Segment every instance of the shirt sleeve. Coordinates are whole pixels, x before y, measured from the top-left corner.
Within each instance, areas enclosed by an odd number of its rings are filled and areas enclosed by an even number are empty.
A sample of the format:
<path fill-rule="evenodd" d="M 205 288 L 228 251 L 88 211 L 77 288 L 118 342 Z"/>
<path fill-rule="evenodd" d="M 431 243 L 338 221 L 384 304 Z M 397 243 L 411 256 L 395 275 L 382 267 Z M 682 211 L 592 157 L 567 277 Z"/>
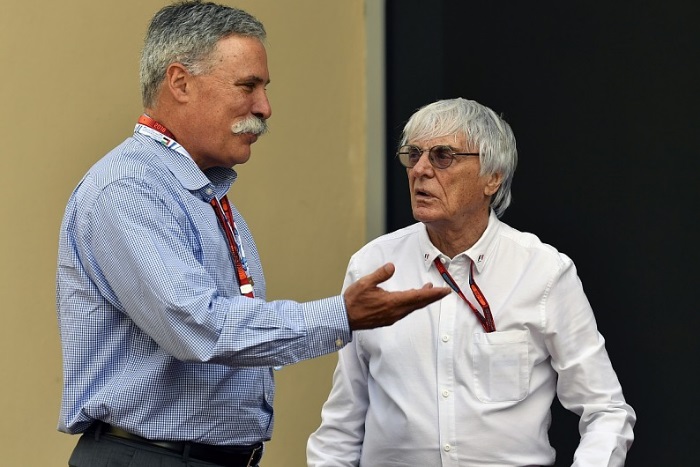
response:
<path fill-rule="evenodd" d="M 367 361 L 359 356 L 358 349 L 358 340 L 356 339 L 338 352 L 338 362 L 333 377 L 332 389 L 321 413 L 321 425 L 309 438 L 307 444 L 307 463 L 309 467 L 350 467 L 359 465 L 364 437 L 365 418 L 369 403 L 368 388 L 368 372 Z M 359 278 L 352 268 L 353 260 L 351 260 L 343 289 Z"/>
<path fill-rule="evenodd" d="M 204 265 L 198 251 L 196 225 L 189 221 L 187 210 L 139 179 L 121 179 L 103 189 L 92 206 L 83 206 L 82 222 L 77 225 L 76 248 L 92 280 L 98 287 L 102 296 L 125 314 L 164 351 L 182 361 L 221 363 L 232 366 L 274 366 L 290 364 L 337 350 L 336 341 L 347 342 L 351 338 L 343 299 L 339 296 L 306 303 L 284 300 L 268 302 L 232 294 L 222 294 L 218 288 L 214 271 Z M 231 261 L 224 249 L 225 259 Z"/>
<path fill-rule="evenodd" d="M 568 257 L 561 255 L 563 260 L 559 269 L 550 283 L 545 302 L 548 338 L 547 343 L 552 359 L 552 366 L 558 372 L 557 396 L 564 407 L 580 416 L 579 429 L 581 437 L 580 443 L 575 453 L 573 465 L 577 467 L 591 466 L 623 466 L 628 451 L 633 441 L 633 428 L 636 418 L 634 410 L 626 402 L 618 379 L 605 348 L 604 338 L 598 331 L 593 312 L 585 295 L 574 265 Z"/>

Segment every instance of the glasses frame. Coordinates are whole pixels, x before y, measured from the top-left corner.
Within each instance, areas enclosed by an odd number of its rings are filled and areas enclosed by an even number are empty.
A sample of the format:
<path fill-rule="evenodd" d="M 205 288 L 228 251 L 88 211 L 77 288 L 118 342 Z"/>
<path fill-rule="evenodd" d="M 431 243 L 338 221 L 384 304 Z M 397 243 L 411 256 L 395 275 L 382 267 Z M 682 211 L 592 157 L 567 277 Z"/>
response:
<path fill-rule="evenodd" d="M 428 152 L 428 159 L 432 167 L 439 169 L 446 169 L 451 166 L 456 157 L 454 156 L 480 156 L 480 153 L 476 152 L 456 152 L 450 145 L 436 145 L 426 150 L 414 145 L 405 145 L 400 147 L 396 154 L 396 156 L 402 165 L 407 168 L 413 168 L 418 163 L 424 152 Z M 451 156 L 448 164 L 443 166 L 438 164 L 436 161 L 437 150 L 447 148 L 447 153 Z M 409 154 L 408 149 L 415 149 L 421 152 L 415 164 L 410 165 L 408 158 Z"/>

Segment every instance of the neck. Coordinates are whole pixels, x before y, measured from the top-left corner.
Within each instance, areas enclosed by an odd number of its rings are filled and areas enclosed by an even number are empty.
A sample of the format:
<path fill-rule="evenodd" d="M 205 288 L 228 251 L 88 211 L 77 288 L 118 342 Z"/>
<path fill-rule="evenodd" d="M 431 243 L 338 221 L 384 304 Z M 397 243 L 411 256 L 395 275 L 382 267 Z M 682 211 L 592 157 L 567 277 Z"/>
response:
<path fill-rule="evenodd" d="M 177 141 L 181 144 L 183 143 L 179 140 L 185 138 L 182 134 L 179 115 L 177 109 L 160 102 L 156 106 L 145 108 L 143 114 L 156 122 L 166 128 Z"/>
<path fill-rule="evenodd" d="M 191 137 L 191 133 L 189 130 L 189 126 L 182 123 L 185 116 L 173 108 L 163 104 L 159 104 L 156 108 L 146 108 L 142 113 L 158 124 L 156 127 L 160 132 L 173 139 L 185 149 L 198 166 L 203 170 L 205 169 L 199 163 L 197 157 L 196 147 L 192 144 L 194 140 Z M 158 127 L 163 126 L 167 132 Z"/>
<path fill-rule="evenodd" d="M 139 117 L 138 122 L 142 124 L 158 131 L 171 139 L 176 140 L 175 136 L 172 133 L 168 128 L 161 123 L 155 119 L 149 116 L 148 114 L 144 113 Z"/>
<path fill-rule="evenodd" d="M 444 254 L 452 258 L 472 247 L 482 236 L 488 225 L 489 215 L 484 217 L 457 225 L 452 224 L 446 225 L 435 223 L 426 223 L 426 227 L 428 235 L 433 245 L 437 248 Z"/>

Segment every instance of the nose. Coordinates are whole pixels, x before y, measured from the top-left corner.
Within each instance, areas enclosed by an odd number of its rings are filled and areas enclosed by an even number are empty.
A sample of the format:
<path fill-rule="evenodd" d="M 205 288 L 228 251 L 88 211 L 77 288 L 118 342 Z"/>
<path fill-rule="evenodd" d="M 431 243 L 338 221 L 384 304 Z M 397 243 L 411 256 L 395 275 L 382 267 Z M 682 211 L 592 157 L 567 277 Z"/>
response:
<path fill-rule="evenodd" d="M 252 111 L 252 113 L 259 118 L 266 120 L 271 117 L 272 110 L 266 91 L 263 89 L 258 97 L 255 102 Z"/>

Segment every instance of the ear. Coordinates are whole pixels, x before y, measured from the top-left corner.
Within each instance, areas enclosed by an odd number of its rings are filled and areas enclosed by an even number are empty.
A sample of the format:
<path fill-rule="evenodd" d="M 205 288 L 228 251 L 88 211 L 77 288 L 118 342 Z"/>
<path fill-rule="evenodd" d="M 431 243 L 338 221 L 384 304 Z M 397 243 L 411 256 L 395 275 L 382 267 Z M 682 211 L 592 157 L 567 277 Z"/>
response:
<path fill-rule="evenodd" d="M 164 91 L 168 92 L 175 101 L 183 103 L 186 102 L 190 99 L 192 91 L 192 76 L 185 67 L 183 64 L 175 62 L 169 65 L 166 71 L 165 79 L 163 85 Z"/>
<path fill-rule="evenodd" d="M 486 184 L 484 188 L 484 194 L 487 196 L 491 196 L 497 192 L 503 180 L 503 177 L 501 173 L 495 173 L 488 176 Z"/>

